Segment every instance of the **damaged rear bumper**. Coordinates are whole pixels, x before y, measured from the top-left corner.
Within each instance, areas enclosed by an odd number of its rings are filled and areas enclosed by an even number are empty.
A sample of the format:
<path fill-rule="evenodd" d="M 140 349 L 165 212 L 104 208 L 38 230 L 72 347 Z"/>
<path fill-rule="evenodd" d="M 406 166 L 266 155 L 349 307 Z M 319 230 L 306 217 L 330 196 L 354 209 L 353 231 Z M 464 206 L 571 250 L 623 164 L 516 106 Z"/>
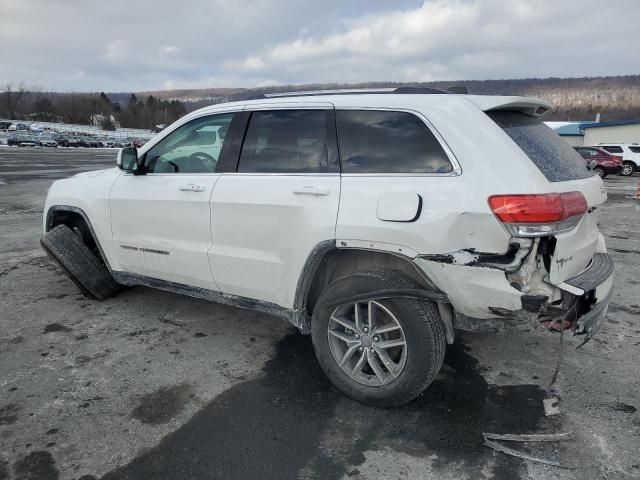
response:
<path fill-rule="evenodd" d="M 454 309 L 453 325 L 456 329 L 478 331 L 494 330 L 528 321 L 535 327 L 545 327 L 550 330 L 571 329 L 578 335 L 585 335 L 585 341 L 591 339 L 598 331 L 606 314 L 612 293 L 613 275 L 613 262 L 607 253 L 596 253 L 588 267 L 577 276 L 559 284 L 552 284 L 547 276 L 543 279 L 541 270 L 533 273 L 541 276 L 537 286 L 544 285 L 549 290 L 522 291 L 514 286 L 505 270 L 493 266 L 452 264 L 420 258 L 413 261 L 432 279 L 439 289 L 447 295 Z"/>
<path fill-rule="evenodd" d="M 583 304 L 582 308 L 578 308 L 578 315 L 573 327 L 574 333 L 578 335 L 586 335 L 585 342 L 592 338 L 599 330 L 608 310 L 608 306 L 613 292 L 613 261 L 607 253 L 596 253 L 587 269 L 579 275 L 566 281 L 565 284 L 581 290 L 575 293 L 577 302 Z"/>

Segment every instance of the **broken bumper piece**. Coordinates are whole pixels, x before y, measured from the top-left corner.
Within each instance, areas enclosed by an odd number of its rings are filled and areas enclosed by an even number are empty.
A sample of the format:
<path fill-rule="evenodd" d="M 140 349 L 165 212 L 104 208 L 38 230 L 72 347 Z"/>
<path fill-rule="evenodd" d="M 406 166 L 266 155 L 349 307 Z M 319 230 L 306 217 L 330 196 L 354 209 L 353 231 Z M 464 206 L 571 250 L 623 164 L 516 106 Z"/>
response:
<path fill-rule="evenodd" d="M 597 334 L 606 316 L 610 299 L 613 291 L 610 289 L 606 297 L 601 301 L 593 305 L 591 309 L 580 317 L 578 319 L 575 327 L 574 334 L 579 335 L 586 335 L 585 339 L 578 349 Z"/>
<path fill-rule="evenodd" d="M 568 328 L 572 328 L 575 335 L 585 335 L 585 340 L 578 348 L 583 345 L 597 334 L 607 313 L 610 300 L 612 295 L 613 275 L 613 261 L 607 253 L 596 253 L 588 268 L 579 275 L 558 286 L 564 290 L 575 296 L 573 310 L 575 319 L 568 315 L 564 318 L 570 321 Z"/>
<path fill-rule="evenodd" d="M 577 307 L 578 317 L 573 326 L 574 335 L 585 335 L 585 339 L 580 347 L 589 341 L 598 332 L 607 313 L 613 290 L 613 261 L 607 253 L 596 253 L 588 268 L 579 275 L 566 281 L 565 284 L 582 291 L 577 300 Z"/>

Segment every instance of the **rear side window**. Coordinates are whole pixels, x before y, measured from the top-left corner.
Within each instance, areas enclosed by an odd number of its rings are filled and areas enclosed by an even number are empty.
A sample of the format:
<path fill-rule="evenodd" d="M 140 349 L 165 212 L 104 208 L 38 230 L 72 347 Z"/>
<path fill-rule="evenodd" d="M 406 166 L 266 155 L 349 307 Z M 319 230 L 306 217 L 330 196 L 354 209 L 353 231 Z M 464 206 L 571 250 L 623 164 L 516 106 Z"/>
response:
<path fill-rule="evenodd" d="M 276 110 L 252 112 L 242 149 L 237 171 L 248 173 L 316 173 L 329 172 L 328 125 L 329 114 L 324 110 Z"/>
<path fill-rule="evenodd" d="M 503 129 L 507 134 L 523 151 L 541 171 L 550 182 L 558 182 L 586 178 L 592 176 L 593 172 L 589 170 L 583 158 L 564 140 L 538 119 L 519 112 L 509 111 L 491 111 L 486 114 Z"/>
<path fill-rule="evenodd" d="M 623 151 L 622 147 L 616 146 L 603 146 L 600 148 L 602 148 L 610 153 L 623 153 Z"/>
<path fill-rule="evenodd" d="M 346 173 L 446 173 L 451 172 L 453 168 L 443 148 L 424 122 L 414 115 L 406 112 L 359 110 L 342 110 L 336 112 L 342 171 Z"/>
<path fill-rule="evenodd" d="M 640 153 L 640 147 L 636 146 L 630 146 L 629 149 L 634 153 Z"/>

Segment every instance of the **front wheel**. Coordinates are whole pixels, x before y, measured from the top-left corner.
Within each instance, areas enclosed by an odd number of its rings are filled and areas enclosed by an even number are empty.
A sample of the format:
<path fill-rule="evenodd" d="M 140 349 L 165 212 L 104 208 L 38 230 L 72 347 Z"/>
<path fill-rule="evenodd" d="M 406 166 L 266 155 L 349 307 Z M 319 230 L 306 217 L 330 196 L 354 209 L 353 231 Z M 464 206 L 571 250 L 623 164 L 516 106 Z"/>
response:
<path fill-rule="evenodd" d="M 358 401 L 375 406 L 389 407 L 402 405 L 419 395 L 436 377 L 443 363 L 446 344 L 442 323 L 436 305 L 431 302 L 409 298 L 355 301 L 348 298 L 380 290 L 418 288 L 414 283 L 400 272 L 392 271 L 370 271 L 352 274 L 337 279 L 322 293 L 314 309 L 312 324 L 312 337 L 317 358 L 326 375 L 339 390 Z"/>
<path fill-rule="evenodd" d="M 602 167 L 595 167 L 593 171 L 599 176 L 602 178 L 604 178 L 608 175 Z"/>
<path fill-rule="evenodd" d="M 56 261 L 85 297 L 100 300 L 104 300 L 115 295 L 120 289 L 107 268 L 74 231 L 65 225 L 58 225 L 45 234 L 41 239 L 41 245 L 47 254 Z"/>
<path fill-rule="evenodd" d="M 623 167 L 621 173 L 621 175 L 625 176 L 629 176 L 633 174 L 635 170 L 636 166 L 631 162 L 627 162 L 629 161 L 623 163 Z"/>

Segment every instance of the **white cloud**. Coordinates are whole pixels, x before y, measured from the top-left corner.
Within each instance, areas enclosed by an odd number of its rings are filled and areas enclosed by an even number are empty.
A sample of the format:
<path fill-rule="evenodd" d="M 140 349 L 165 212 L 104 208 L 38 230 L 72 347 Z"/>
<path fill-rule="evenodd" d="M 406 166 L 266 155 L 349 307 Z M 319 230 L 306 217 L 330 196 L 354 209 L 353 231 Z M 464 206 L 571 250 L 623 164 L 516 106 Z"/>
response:
<path fill-rule="evenodd" d="M 616 0 L 603 7 L 601 0 L 421 0 L 325 0 L 321 2 L 293 0 L 255 0 L 249 3 L 224 0 L 183 0 L 178 9 L 171 3 L 148 0 L 113 0 L 106 2 L 31 0 L 0 0 L 3 5 L 0 20 L 0 82 L 15 80 L 59 90 L 146 90 L 171 86 L 177 88 L 268 85 L 290 83 L 376 81 L 414 81 L 557 76 L 608 75 L 638 73 L 637 22 L 631 20 L 640 17 L 639 0 Z"/>
<path fill-rule="evenodd" d="M 634 28 L 630 22 L 619 22 L 620 15 L 640 14 L 640 1 L 618 1 L 615 8 L 601 9 L 599 1 L 511 0 L 431 0 L 414 9 L 363 16 L 347 22 L 343 30 L 313 37 L 302 36 L 253 53 L 246 59 L 228 64 L 232 70 L 267 73 L 280 70 L 283 75 L 302 70 L 315 73 L 318 80 L 352 81 L 383 80 L 425 81 L 429 80 L 491 78 L 556 75 L 561 76 L 636 73 L 637 68 L 619 60 L 626 54 L 627 60 L 640 61 L 640 50 L 630 39 Z M 617 48 L 607 57 L 593 59 L 593 44 L 602 43 L 604 37 Z M 303 82 L 313 78 L 306 74 Z M 332 63 L 336 68 L 325 68 Z M 593 16 L 595 10 L 602 12 Z"/>
<path fill-rule="evenodd" d="M 124 60 L 128 57 L 128 48 L 126 42 L 122 39 L 115 39 L 108 43 L 106 47 L 105 52 L 103 56 L 107 62 L 118 62 Z"/>
<path fill-rule="evenodd" d="M 161 59 L 165 59 L 176 58 L 181 50 L 176 46 L 172 45 L 166 45 L 159 48 L 158 55 Z"/>

